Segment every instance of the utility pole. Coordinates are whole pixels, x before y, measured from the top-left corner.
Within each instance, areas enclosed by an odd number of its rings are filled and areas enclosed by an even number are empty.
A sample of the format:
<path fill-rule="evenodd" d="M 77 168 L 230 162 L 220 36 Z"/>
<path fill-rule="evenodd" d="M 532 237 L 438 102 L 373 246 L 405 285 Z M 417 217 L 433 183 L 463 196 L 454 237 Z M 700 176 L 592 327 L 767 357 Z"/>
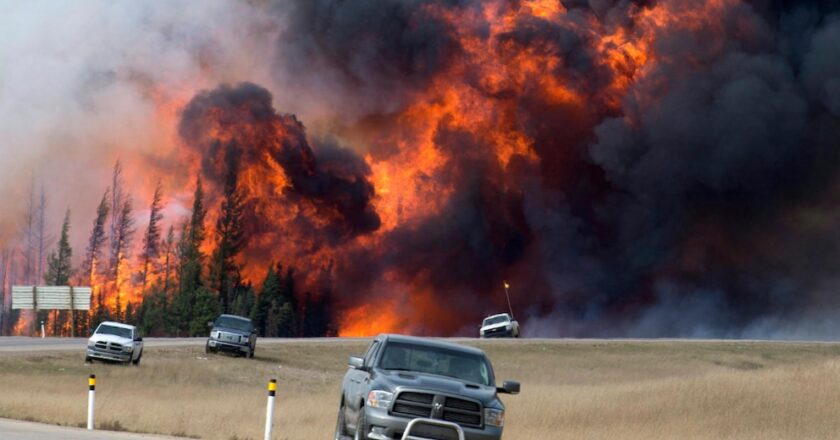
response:
<path fill-rule="evenodd" d="M 505 281 L 503 281 L 505 291 L 508 304 L 511 318 L 512 321 L 514 319 L 514 315 L 512 309 L 509 294 L 509 289 L 510 285 Z"/>

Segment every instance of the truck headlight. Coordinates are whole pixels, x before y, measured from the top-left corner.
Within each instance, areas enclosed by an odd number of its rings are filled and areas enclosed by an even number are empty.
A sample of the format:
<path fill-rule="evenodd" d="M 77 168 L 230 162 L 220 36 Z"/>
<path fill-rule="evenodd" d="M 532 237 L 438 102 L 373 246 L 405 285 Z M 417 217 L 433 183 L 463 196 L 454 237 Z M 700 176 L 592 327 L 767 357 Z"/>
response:
<path fill-rule="evenodd" d="M 393 399 L 394 394 L 390 392 L 379 390 L 375 390 L 369 392 L 367 400 L 367 405 L 371 407 L 379 408 L 383 408 L 387 409 Z"/>
<path fill-rule="evenodd" d="M 510 324 L 508 324 L 505 326 L 506 330 L 510 330 L 512 329 L 512 325 Z"/>
<path fill-rule="evenodd" d="M 249 343 L 249 337 L 247 336 L 240 336 L 240 343 L 245 344 L 245 343 Z"/>
<path fill-rule="evenodd" d="M 485 408 L 484 413 L 485 421 L 485 425 L 498 427 L 500 428 L 504 426 L 504 410 L 489 408 Z"/>
<path fill-rule="evenodd" d="M 128 352 L 133 352 L 134 347 L 132 346 L 134 345 L 125 345 L 127 346 L 123 346 L 123 351 Z"/>
<path fill-rule="evenodd" d="M 89 340 L 87 343 L 87 347 L 90 348 L 94 348 L 95 346 L 95 342 Z"/>
<path fill-rule="evenodd" d="M 211 332 L 211 338 L 214 339 L 219 339 L 220 335 L 220 332 L 218 331 L 215 331 Z"/>

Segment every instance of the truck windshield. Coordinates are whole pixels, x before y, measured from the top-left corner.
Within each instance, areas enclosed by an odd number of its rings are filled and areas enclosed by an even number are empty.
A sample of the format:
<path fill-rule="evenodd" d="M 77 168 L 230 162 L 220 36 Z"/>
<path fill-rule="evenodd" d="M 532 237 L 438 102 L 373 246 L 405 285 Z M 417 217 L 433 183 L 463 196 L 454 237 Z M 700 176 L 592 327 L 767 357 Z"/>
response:
<path fill-rule="evenodd" d="M 95 333 L 98 334 L 104 334 L 115 335 L 124 338 L 131 339 L 132 335 L 131 329 L 127 328 L 120 327 L 108 325 L 100 325 Z"/>
<path fill-rule="evenodd" d="M 238 318 L 228 317 L 222 316 L 217 318 L 214 325 L 218 327 L 230 328 L 233 329 L 248 332 L 250 332 L 252 328 L 250 321 Z"/>
<path fill-rule="evenodd" d="M 497 316 L 493 317 L 485 318 L 484 323 L 485 326 L 490 325 L 506 322 L 508 322 L 508 320 L 507 316 Z"/>
<path fill-rule="evenodd" d="M 483 356 L 430 346 L 414 345 L 395 342 L 389 342 L 385 348 L 378 366 L 383 370 L 405 370 L 451 377 L 468 382 L 484 385 L 491 385 L 490 368 Z"/>

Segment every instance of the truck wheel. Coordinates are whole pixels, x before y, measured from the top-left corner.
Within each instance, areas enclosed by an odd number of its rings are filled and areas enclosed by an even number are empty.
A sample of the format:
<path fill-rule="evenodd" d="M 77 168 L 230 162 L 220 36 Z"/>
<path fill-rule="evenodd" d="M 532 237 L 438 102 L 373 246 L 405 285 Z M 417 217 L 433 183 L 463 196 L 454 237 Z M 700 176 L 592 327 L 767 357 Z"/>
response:
<path fill-rule="evenodd" d="M 137 358 L 137 359 L 131 361 L 133 365 L 139 365 L 142 355 L 142 349 L 140 353 Z"/>
<path fill-rule="evenodd" d="M 354 436 L 354 440 L 367 440 L 367 430 L 365 412 L 364 407 L 362 407 L 358 415 L 355 434 Z"/>
<path fill-rule="evenodd" d="M 346 429 L 345 418 L 345 408 L 343 402 L 338 412 L 337 419 L 335 435 L 334 440 L 344 440 L 347 435 Z"/>
<path fill-rule="evenodd" d="M 253 357 L 252 352 L 252 350 L 250 346 L 246 349 L 245 355 L 243 356 L 247 358 L 251 358 Z"/>
<path fill-rule="evenodd" d="M 254 358 L 255 354 L 255 347 L 251 347 L 249 351 L 249 358 Z"/>
<path fill-rule="evenodd" d="M 85 363 L 92 363 L 93 361 L 91 357 L 87 356 L 85 358 Z"/>
<path fill-rule="evenodd" d="M 213 350 L 210 348 L 209 343 L 208 341 L 205 345 L 205 354 L 209 354 L 213 353 Z"/>

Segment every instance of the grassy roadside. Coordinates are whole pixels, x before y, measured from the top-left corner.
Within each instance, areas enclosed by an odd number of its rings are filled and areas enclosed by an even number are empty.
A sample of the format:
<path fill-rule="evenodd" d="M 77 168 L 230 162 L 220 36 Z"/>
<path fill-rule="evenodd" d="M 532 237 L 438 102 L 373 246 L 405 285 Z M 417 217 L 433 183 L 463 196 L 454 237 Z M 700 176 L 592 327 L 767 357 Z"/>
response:
<path fill-rule="evenodd" d="M 594 438 L 651 439 L 694 438 L 833 438 L 840 429 L 840 380 L 840 344 L 801 344 L 752 342 L 626 341 L 507 341 L 470 341 L 486 351 L 494 363 L 499 380 L 516 378 L 524 384 L 521 395 L 503 397 L 508 407 L 506 433 L 508 439 Z M 365 341 L 339 341 L 314 343 L 300 342 L 260 346 L 254 361 L 224 356 L 206 356 L 200 347 L 148 347 L 140 367 L 83 363 L 82 352 L 4 353 L 0 360 L 0 417 L 77 426 L 85 421 L 87 374 L 97 374 L 97 425 L 114 429 L 225 440 L 262 437 L 266 381 L 273 376 L 279 379 L 275 429 L 277 439 L 326 439 L 332 436 L 340 384 L 347 356 L 363 352 Z"/>

